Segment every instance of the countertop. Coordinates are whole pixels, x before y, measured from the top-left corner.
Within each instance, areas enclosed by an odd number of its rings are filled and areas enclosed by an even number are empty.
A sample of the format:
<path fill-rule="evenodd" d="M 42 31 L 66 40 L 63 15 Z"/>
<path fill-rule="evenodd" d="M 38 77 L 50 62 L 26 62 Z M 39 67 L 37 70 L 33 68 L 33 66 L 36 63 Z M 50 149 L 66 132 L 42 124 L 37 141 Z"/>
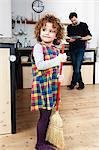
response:
<path fill-rule="evenodd" d="M 0 44 L 4 44 L 2 43 L 7 44 L 13 44 L 17 43 L 17 40 L 14 38 L 4 37 L 0 37 Z"/>
<path fill-rule="evenodd" d="M 32 50 L 32 47 L 27 47 L 25 49 L 24 47 L 16 49 L 21 51 L 22 49 L 22 51 L 25 50 Z"/>
<path fill-rule="evenodd" d="M 22 51 L 25 50 L 32 50 L 32 47 L 29 47 L 25 48 L 24 47 L 16 49 L 21 51 L 22 49 Z M 88 51 L 89 50 L 96 50 L 96 48 L 88 48 L 84 49 Z M 68 51 L 70 49 L 67 47 L 64 49 Z"/>

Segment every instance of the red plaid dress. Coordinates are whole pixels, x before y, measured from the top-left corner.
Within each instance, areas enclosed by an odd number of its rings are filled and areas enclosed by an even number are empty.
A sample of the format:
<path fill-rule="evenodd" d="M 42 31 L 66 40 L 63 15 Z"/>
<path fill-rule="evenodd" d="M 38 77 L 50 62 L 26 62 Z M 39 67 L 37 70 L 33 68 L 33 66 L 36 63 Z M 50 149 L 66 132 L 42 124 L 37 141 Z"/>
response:
<path fill-rule="evenodd" d="M 33 77 L 31 93 L 31 111 L 37 110 L 40 109 L 45 109 L 50 110 L 55 106 L 57 97 L 58 83 L 58 78 L 57 76 L 59 72 L 59 66 L 54 67 L 49 69 L 43 70 L 38 70 L 35 64 L 35 62 L 33 62 L 32 65 L 32 71 Z M 54 46 L 48 47 L 47 47 L 44 45 L 42 45 L 43 48 L 44 60 L 49 60 L 56 57 L 59 53 L 59 49 Z"/>

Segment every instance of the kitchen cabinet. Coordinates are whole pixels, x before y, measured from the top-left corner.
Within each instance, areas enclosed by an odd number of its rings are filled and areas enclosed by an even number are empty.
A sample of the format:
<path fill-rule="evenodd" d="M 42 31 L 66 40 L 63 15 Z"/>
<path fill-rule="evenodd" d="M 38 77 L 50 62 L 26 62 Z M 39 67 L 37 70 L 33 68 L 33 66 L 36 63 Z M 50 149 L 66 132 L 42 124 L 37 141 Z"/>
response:
<path fill-rule="evenodd" d="M 31 52 L 32 52 L 32 48 L 19 48 L 19 49 L 16 49 L 16 57 L 17 59 L 16 59 L 16 80 L 17 80 L 17 87 L 19 89 L 23 88 L 23 85 L 26 85 L 26 83 L 23 83 L 23 80 L 25 82 L 25 79 L 28 79 L 29 80 L 30 79 L 31 80 L 30 75 L 28 75 L 28 71 L 29 71 L 29 74 L 32 69 L 30 69 L 31 68 L 31 61 L 30 62 Z M 25 63 L 21 63 L 21 56 L 29 56 L 29 61 Z M 28 84 L 30 83 L 30 81 L 28 81 L 29 83 L 27 83 Z M 31 72 L 31 76 L 32 76 L 32 72 Z M 27 82 L 27 80 L 26 81 Z M 25 68 L 26 68 L 26 69 Z M 26 71 L 25 70 L 26 70 Z M 26 87 L 26 86 L 25 87 Z M 28 86 L 27 86 L 28 87 Z M 29 87 L 30 87 L 30 86 Z"/>
<path fill-rule="evenodd" d="M 15 52 L 14 45 L 15 41 L 11 39 L 10 40 L 8 39 L 3 38 L 1 39 L 0 40 L 0 70 L 1 68 L 0 75 L 0 135 L 5 134 L 17 133 L 16 132 L 16 108 L 15 101 L 16 97 L 15 94 L 16 88 L 15 71 Z"/>
<path fill-rule="evenodd" d="M 85 50 L 85 54 L 88 53 L 92 53 L 93 55 L 93 57 L 89 59 L 84 59 L 82 66 L 81 73 L 82 71 L 82 77 L 85 84 L 95 84 L 95 69 L 96 55 L 96 49 L 94 48 L 90 48 Z M 63 69 L 63 73 L 62 71 L 64 78 L 64 80 L 61 85 L 69 85 L 71 81 L 72 77 L 73 70 L 72 66 L 71 61 L 66 61 L 68 62 L 64 63 Z M 69 51 L 68 49 L 64 51 L 68 54 L 66 55 L 69 55 Z"/>
<path fill-rule="evenodd" d="M 95 84 L 94 81 L 94 66 L 92 65 L 87 64 L 87 65 L 83 63 L 81 71 L 82 75 L 83 82 L 86 84 Z M 73 70 L 72 65 L 64 65 L 63 68 L 63 72 L 62 73 L 64 77 L 63 81 L 61 85 L 64 85 L 62 86 L 66 85 L 70 85 L 72 77 Z"/>
<path fill-rule="evenodd" d="M 18 88 L 31 88 L 32 76 L 32 71 L 30 59 L 29 62 L 25 63 L 21 63 L 20 58 L 20 57 L 24 55 L 29 56 L 31 55 L 32 48 L 23 48 L 22 50 L 22 48 L 16 51 L 18 57 L 17 60 L 19 60 L 18 63 L 18 68 L 17 66 L 18 70 L 18 76 L 17 74 L 18 78 L 17 82 L 18 84 Z M 96 58 L 95 49 L 89 48 L 91 49 L 87 49 L 86 48 L 85 53 L 91 53 L 93 54 L 93 58 L 92 59 L 88 59 L 87 61 L 87 59 L 83 61 L 82 70 L 81 70 L 83 78 L 85 84 L 95 84 L 95 64 Z M 70 83 L 72 77 L 72 73 L 73 69 L 72 68 L 71 61 L 67 61 L 66 63 L 63 63 L 63 69 L 62 73 L 64 77 L 64 81 L 62 83 L 63 87 L 65 85 L 71 84 Z M 67 54 L 68 56 L 69 52 L 68 47 L 67 49 L 66 47 L 65 51 Z"/>
<path fill-rule="evenodd" d="M 96 71 L 95 76 L 95 83 L 98 84 L 99 84 L 99 63 L 98 60 L 95 64 L 95 73 Z"/>
<path fill-rule="evenodd" d="M 23 78 L 23 88 L 31 88 L 32 82 L 32 70 L 31 66 L 22 66 L 22 70 Z"/>
<path fill-rule="evenodd" d="M 10 82 L 10 62 L 8 58 L 9 58 L 10 53 L 10 49 L 8 48 L 0 48 L 0 67 L 2 71 L 1 70 L 0 77 L 0 134 L 9 133 L 11 133 L 11 96 L 10 92 L 11 86 L 9 80 Z"/>

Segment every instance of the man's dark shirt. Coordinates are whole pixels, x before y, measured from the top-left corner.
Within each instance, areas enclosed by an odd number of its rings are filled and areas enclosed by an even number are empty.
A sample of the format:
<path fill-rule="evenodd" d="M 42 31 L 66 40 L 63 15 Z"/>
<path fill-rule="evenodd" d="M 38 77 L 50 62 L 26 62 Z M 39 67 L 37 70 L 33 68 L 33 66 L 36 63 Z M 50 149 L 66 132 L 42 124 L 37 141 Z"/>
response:
<path fill-rule="evenodd" d="M 68 35 L 66 35 L 70 37 L 73 36 L 79 36 L 84 37 L 88 35 L 92 36 L 90 32 L 86 23 L 81 22 L 77 25 L 73 26 L 72 24 L 68 25 L 67 30 Z M 76 41 L 69 43 L 70 47 L 70 50 L 77 48 L 84 48 L 85 50 L 85 42 L 87 41 L 83 41 L 79 39 L 76 40 Z"/>

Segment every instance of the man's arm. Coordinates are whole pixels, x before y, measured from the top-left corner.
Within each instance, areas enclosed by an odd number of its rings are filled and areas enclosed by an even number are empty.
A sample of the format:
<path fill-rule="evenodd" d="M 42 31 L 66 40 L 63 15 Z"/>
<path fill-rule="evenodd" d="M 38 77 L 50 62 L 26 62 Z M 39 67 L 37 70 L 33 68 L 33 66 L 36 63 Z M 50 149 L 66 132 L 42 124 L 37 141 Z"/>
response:
<path fill-rule="evenodd" d="M 81 37 L 83 38 L 80 40 L 87 41 L 92 39 L 92 36 L 89 29 L 87 24 L 86 23 L 82 24 L 84 25 L 84 29 L 85 35 Z"/>
<path fill-rule="evenodd" d="M 81 40 L 86 41 L 93 39 L 92 38 L 92 36 L 88 35 L 86 36 L 81 38 Z"/>

